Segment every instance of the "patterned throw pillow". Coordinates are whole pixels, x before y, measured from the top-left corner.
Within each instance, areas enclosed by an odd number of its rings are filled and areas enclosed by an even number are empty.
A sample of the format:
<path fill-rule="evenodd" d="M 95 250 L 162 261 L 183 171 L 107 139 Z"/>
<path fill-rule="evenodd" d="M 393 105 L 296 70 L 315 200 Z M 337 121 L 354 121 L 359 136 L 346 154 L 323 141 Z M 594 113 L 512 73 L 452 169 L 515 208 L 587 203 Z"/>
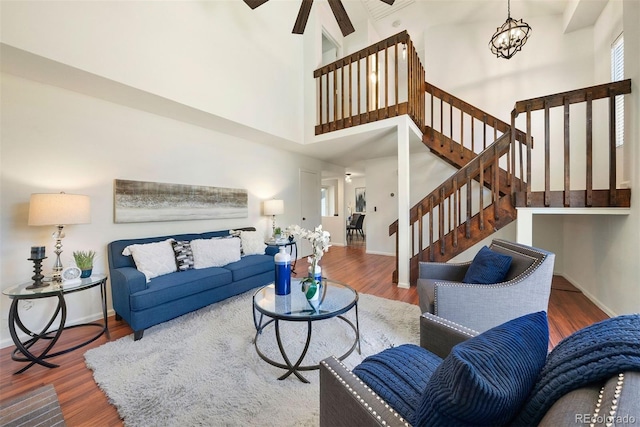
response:
<path fill-rule="evenodd" d="M 429 379 L 420 404 L 411 422 L 415 426 L 445 426 L 456 425 L 475 426 L 508 425 L 528 397 L 545 363 L 548 345 L 548 326 L 546 313 L 542 311 L 520 317 L 493 328 L 475 337 L 456 345 Z"/>
<path fill-rule="evenodd" d="M 175 259 L 178 271 L 185 271 L 194 268 L 194 259 L 192 249 L 189 241 L 173 241 L 172 244 L 175 256 Z"/>
<path fill-rule="evenodd" d="M 485 245 L 475 256 L 464 277 L 463 282 L 471 284 L 492 284 L 502 282 L 508 273 L 513 257 L 493 251 Z"/>

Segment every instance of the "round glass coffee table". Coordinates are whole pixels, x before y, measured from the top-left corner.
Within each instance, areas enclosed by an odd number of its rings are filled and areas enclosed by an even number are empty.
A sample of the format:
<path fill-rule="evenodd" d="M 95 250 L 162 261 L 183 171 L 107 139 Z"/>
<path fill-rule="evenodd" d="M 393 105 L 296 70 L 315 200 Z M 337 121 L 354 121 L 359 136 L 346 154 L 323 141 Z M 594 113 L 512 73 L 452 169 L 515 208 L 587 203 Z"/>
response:
<path fill-rule="evenodd" d="M 310 305 L 300 287 L 300 279 L 292 279 L 291 294 L 284 296 L 275 294 L 274 283 L 260 288 L 253 296 L 253 314 L 256 331 L 254 342 L 257 354 L 266 362 L 287 371 L 277 379 L 282 380 L 293 374 L 304 383 L 310 383 L 299 371 L 319 370 L 319 364 L 313 365 L 302 365 L 303 360 L 308 351 L 311 340 L 313 322 L 331 318 L 338 318 L 347 323 L 355 333 L 353 345 L 338 359 L 342 360 L 348 356 L 357 348 L 360 354 L 360 342 L 358 312 L 358 293 L 348 285 L 330 279 L 322 278 L 322 288 L 320 294 L 320 303 L 317 310 Z M 287 353 L 280 333 L 281 321 L 290 322 L 306 322 L 307 326 L 306 342 L 300 355 L 296 361 L 292 363 Z M 264 329 L 271 324 L 274 325 L 277 344 L 280 352 L 285 363 L 276 361 L 264 354 L 259 348 L 258 339 Z M 342 315 L 355 308 L 355 324 Z"/>

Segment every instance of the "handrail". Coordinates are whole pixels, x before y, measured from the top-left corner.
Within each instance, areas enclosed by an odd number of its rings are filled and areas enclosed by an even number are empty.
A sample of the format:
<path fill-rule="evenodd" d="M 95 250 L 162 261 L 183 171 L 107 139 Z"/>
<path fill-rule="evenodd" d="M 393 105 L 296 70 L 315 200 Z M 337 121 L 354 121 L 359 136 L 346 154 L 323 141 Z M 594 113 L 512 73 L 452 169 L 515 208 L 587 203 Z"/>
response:
<path fill-rule="evenodd" d="M 456 182 L 461 183 L 473 180 L 480 175 L 481 169 L 486 169 L 487 165 L 492 165 L 494 161 L 506 154 L 510 147 L 510 134 L 503 134 L 495 142 L 480 153 L 466 165 L 461 168 L 410 209 L 410 226 L 421 219 L 419 213 L 422 212 L 423 216 L 431 210 L 433 206 L 437 206 L 457 191 L 464 184 L 456 185 Z M 398 219 L 389 226 L 389 234 L 390 236 L 397 232 Z M 499 184 L 496 180 L 496 186 L 490 189 L 494 192 L 500 192 Z M 487 182 L 486 178 L 480 180 L 483 181 Z"/>
<path fill-rule="evenodd" d="M 514 109 L 517 114 L 526 112 L 528 107 L 533 111 L 545 109 L 545 103 L 548 103 L 549 108 L 563 106 L 566 98 L 570 104 L 587 102 L 587 95 L 590 91 L 592 100 L 610 97 L 612 92 L 618 95 L 631 93 L 631 79 L 618 81 L 584 88 L 553 94 L 516 102 Z"/>
<path fill-rule="evenodd" d="M 316 135 L 405 114 L 409 115 L 419 128 L 423 130 L 425 113 L 423 84 L 424 80 L 424 70 L 414 46 L 407 32 L 403 31 L 397 34 L 322 67 L 313 72 L 317 83 L 317 124 L 315 128 Z"/>
<path fill-rule="evenodd" d="M 608 99 L 609 134 L 608 138 L 609 158 L 608 197 L 607 206 L 619 206 L 628 204 L 628 200 L 618 200 L 617 181 L 615 111 L 615 96 L 631 93 L 631 79 L 623 80 L 530 99 L 516 102 L 511 115 L 512 128 L 514 128 L 516 117 L 521 113 L 526 113 L 526 153 L 522 153 L 522 145 L 519 152 L 520 164 L 520 176 L 527 174 L 525 179 L 512 187 L 513 202 L 525 206 L 583 206 L 590 207 L 594 205 L 593 148 L 594 144 L 593 123 L 593 102 L 600 99 Z M 586 103 L 586 109 L 584 121 L 586 138 L 585 142 L 586 154 L 585 159 L 585 189 L 578 201 L 574 200 L 576 195 L 571 183 L 571 165 L 577 161 L 571 150 L 571 104 Z M 545 172 L 543 199 L 534 203 L 531 186 L 532 164 L 532 111 L 544 110 L 544 159 L 543 168 Z M 562 181 L 563 187 L 560 201 L 555 198 L 551 186 L 554 176 L 550 166 L 551 160 L 552 144 L 550 118 L 550 110 L 555 107 L 563 107 L 563 119 L 564 131 L 562 136 L 564 156 Z M 515 139 L 512 132 L 513 155 L 511 159 L 511 167 L 515 169 Z M 524 192 L 524 200 L 517 201 L 517 192 Z M 521 166 L 526 163 L 526 172 Z"/>
<path fill-rule="evenodd" d="M 450 107 L 449 121 L 450 125 L 449 134 L 449 138 L 453 139 L 453 114 L 452 109 L 455 108 L 461 111 L 460 125 L 463 126 L 463 114 L 466 114 L 474 119 L 478 120 L 484 127 L 483 132 L 483 151 L 487 146 L 486 129 L 488 125 L 494 129 L 494 135 L 489 144 L 498 139 L 497 132 L 506 133 L 510 132 L 511 127 L 509 123 L 505 122 L 481 109 L 443 90 L 428 82 L 425 82 L 425 92 L 431 94 L 430 123 L 430 138 L 434 139 L 434 131 L 437 124 L 434 115 L 434 97 L 440 100 L 440 132 L 445 135 L 444 122 L 444 112 L 443 103 L 447 103 Z M 475 133 L 473 130 L 474 122 L 471 120 L 471 151 L 475 153 Z M 516 129 L 517 140 L 525 144 L 526 137 L 525 133 Z M 461 138 L 460 145 L 464 145 L 463 134 L 462 128 L 460 132 Z"/>

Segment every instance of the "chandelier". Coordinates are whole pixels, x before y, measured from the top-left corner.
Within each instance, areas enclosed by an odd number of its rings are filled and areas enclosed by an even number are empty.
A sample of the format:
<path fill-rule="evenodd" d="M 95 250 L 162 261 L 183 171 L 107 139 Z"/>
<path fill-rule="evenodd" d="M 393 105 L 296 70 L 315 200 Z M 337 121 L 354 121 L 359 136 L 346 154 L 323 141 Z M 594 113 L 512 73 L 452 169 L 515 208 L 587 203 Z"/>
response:
<path fill-rule="evenodd" d="M 508 18 L 502 26 L 497 28 L 496 32 L 492 37 L 489 43 L 490 51 L 498 57 L 509 59 L 519 51 L 529 38 L 532 30 L 530 26 L 522 20 L 514 20 L 510 15 L 510 0 L 508 0 Z"/>

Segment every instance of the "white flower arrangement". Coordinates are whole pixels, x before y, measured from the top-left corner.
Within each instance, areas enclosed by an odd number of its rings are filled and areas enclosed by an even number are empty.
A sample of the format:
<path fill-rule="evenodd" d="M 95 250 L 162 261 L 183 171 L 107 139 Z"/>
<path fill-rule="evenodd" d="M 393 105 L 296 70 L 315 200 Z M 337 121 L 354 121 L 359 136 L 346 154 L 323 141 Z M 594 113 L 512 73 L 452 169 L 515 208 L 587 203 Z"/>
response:
<path fill-rule="evenodd" d="M 297 238 L 302 238 L 307 239 L 311 243 L 313 254 L 307 258 L 310 263 L 315 266 L 321 259 L 324 253 L 327 252 L 330 246 L 330 233 L 322 229 L 322 225 L 320 225 L 313 230 L 304 229 L 297 225 L 292 225 L 287 228 L 287 232 Z"/>

